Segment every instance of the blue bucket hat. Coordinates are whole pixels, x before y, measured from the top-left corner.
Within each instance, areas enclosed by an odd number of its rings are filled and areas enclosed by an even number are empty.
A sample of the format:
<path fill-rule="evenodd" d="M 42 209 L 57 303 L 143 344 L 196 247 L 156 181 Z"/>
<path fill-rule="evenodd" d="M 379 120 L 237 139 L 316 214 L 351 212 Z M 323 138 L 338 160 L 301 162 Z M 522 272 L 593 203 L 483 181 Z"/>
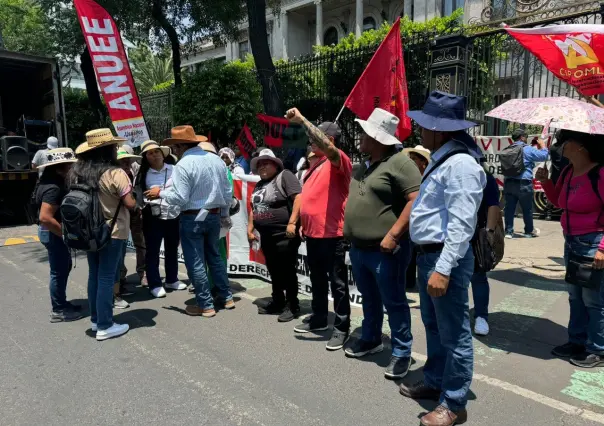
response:
<path fill-rule="evenodd" d="M 478 125 L 473 122 L 465 120 L 466 105 L 465 97 L 458 96 L 438 91 L 433 91 L 430 94 L 422 110 L 408 111 L 407 115 L 417 123 L 421 127 L 429 130 L 436 131 L 450 132 L 464 130 Z"/>

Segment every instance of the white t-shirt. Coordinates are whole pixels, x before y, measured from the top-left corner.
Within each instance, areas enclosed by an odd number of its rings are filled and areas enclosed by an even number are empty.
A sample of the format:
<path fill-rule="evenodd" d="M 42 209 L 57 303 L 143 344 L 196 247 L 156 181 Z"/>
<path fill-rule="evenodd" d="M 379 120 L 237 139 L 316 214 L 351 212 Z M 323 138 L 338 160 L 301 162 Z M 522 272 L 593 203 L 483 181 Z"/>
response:
<path fill-rule="evenodd" d="M 32 163 L 37 167 L 41 166 L 47 162 L 46 158 L 46 154 L 47 154 L 49 150 L 47 149 L 41 149 L 36 152 L 33 158 Z M 45 169 L 39 169 L 38 172 L 39 177 L 41 176 L 44 170 Z"/>

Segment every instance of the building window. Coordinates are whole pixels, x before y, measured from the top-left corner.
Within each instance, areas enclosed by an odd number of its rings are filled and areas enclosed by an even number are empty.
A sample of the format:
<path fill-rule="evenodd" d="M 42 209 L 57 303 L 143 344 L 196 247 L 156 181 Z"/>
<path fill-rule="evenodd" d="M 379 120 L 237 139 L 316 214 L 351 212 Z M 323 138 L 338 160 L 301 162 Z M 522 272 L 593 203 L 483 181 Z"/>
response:
<path fill-rule="evenodd" d="M 339 42 L 339 37 L 337 29 L 335 27 L 331 27 L 327 29 L 327 30 L 324 34 L 324 45 L 326 46 L 335 45 Z"/>
<path fill-rule="evenodd" d="M 460 8 L 464 9 L 465 0 L 442 0 L 442 11 L 441 9 L 442 16 L 449 16 L 456 10 Z"/>
<path fill-rule="evenodd" d="M 377 29 L 377 25 L 375 19 L 372 17 L 365 17 L 363 21 L 363 32 Z"/>
<path fill-rule="evenodd" d="M 246 41 L 240 42 L 239 45 L 239 58 L 241 61 L 245 61 L 248 53 L 249 53 L 249 45 L 247 39 Z"/>

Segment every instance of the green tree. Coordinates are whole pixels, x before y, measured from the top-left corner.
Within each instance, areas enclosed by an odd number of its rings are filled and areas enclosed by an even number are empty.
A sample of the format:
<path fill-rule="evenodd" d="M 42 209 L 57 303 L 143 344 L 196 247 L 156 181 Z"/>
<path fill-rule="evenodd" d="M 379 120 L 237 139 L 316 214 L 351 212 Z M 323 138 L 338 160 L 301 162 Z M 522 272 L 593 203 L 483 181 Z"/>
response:
<path fill-rule="evenodd" d="M 174 81 L 173 64 L 170 54 L 155 54 L 147 45 L 141 44 L 136 49 L 132 49 L 129 54 L 129 59 L 137 89 L 141 94 L 145 94 L 151 92 L 153 88 L 161 84 Z"/>
<path fill-rule="evenodd" d="M 2 35 L 4 46 L 7 50 L 44 55 L 53 54 L 52 45 L 47 42 L 52 36 L 48 24 L 48 20 L 40 6 L 34 0 L 0 0 L 0 32 Z"/>

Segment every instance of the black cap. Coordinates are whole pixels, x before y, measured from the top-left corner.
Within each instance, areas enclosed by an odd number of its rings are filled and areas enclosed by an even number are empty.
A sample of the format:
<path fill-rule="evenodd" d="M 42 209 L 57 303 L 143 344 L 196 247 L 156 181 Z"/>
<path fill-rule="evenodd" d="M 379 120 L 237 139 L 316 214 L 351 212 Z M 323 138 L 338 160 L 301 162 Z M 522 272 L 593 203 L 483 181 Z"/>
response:
<path fill-rule="evenodd" d="M 337 123 L 331 122 L 322 122 L 318 127 L 325 135 L 330 136 L 336 138 L 341 136 L 341 130 Z"/>
<path fill-rule="evenodd" d="M 519 140 L 522 137 L 527 137 L 528 135 L 526 131 L 522 129 L 517 129 L 513 131 L 512 135 L 512 139 L 515 141 Z"/>

